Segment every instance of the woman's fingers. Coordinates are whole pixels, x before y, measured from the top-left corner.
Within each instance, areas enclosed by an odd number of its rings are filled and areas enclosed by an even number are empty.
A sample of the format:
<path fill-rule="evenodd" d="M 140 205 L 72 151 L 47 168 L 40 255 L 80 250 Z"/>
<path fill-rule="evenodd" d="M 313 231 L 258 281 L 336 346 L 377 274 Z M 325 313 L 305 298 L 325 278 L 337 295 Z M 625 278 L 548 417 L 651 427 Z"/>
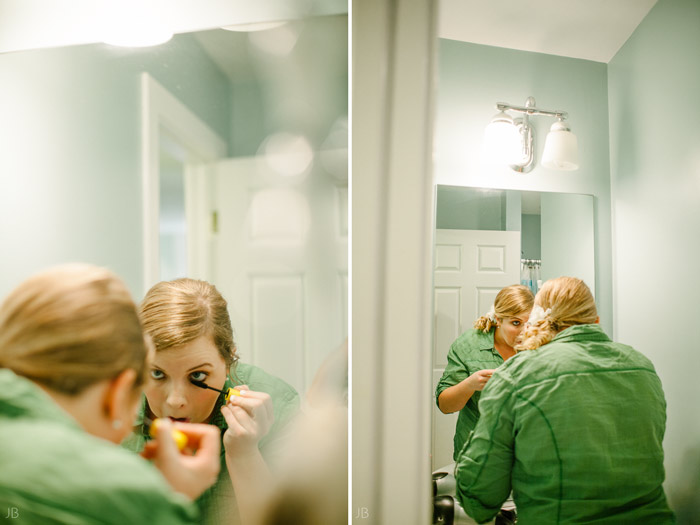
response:
<path fill-rule="evenodd" d="M 236 406 L 241 408 L 247 412 L 252 416 L 264 409 L 263 402 L 261 399 L 251 397 L 247 396 L 232 396 L 229 401 L 229 406 Z"/>
<path fill-rule="evenodd" d="M 157 448 L 156 460 L 163 458 L 173 457 L 180 453 L 177 447 L 173 433 L 173 424 L 166 418 L 159 420 L 158 431 L 155 437 Z"/>
<path fill-rule="evenodd" d="M 274 415 L 273 406 L 270 395 L 266 393 L 249 390 L 247 390 L 245 386 L 237 387 L 241 392 L 241 396 L 232 396 L 229 402 L 235 406 L 239 406 L 245 409 L 254 418 L 259 411 L 264 410 L 266 418 L 271 422 L 274 420 Z"/>
<path fill-rule="evenodd" d="M 230 430 L 232 430 L 235 435 L 254 434 L 256 433 L 252 419 L 246 411 L 240 407 L 225 405 L 221 410 Z"/>
<path fill-rule="evenodd" d="M 216 427 L 209 425 L 179 423 L 176 425 L 164 418 L 159 424 L 158 431 L 155 440 L 148 445 L 144 452 L 154 458 L 154 463 L 175 490 L 184 494 L 195 500 L 202 492 L 216 481 L 220 466 L 219 456 L 220 452 L 219 432 Z M 172 434 L 175 429 L 184 434 L 188 438 L 187 448 L 181 453 Z"/>
<path fill-rule="evenodd" d="M 147 441 L 144 446 L 144 448 L 140 454 L 143 458 L 147 459 L 151 459 L 155 457 L 157 449 L 157 443 L 153 441 Z"/>

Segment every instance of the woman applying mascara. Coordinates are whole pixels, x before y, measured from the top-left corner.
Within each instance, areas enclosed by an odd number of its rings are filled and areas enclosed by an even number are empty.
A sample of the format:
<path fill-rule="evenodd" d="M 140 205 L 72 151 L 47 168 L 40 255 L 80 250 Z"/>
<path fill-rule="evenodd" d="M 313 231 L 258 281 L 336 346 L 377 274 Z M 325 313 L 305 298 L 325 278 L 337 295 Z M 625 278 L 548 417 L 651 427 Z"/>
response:
<path fill-rule="evenodd" d="M 222 433 L 222 470 L 218 483 L 197 500 L 203 523 L 236 523 L 239 516 L 242 523 L 253 523 L 257 517 L 271 483 L 268 462 L 287 425 L 299 407 L 298 393 L 288 384 L 256 367 L 239 362 L 226 301 L 211 283 L 189 279 L 157 283 L 146 295 L 140 307 L 140 315 L 145 331 L 153 341 L 156 351 L 146 387 L 142 414 L 145 419 L 166 418 L 180 422 L 207 423 L 218 427 Z M 147 424 L 140 424 L 124 445 L 135 450 L 150 446 L 144 442 L 148 433 Z M 240 394 L 226 399 L 228 392 L 235 386 Z"/>

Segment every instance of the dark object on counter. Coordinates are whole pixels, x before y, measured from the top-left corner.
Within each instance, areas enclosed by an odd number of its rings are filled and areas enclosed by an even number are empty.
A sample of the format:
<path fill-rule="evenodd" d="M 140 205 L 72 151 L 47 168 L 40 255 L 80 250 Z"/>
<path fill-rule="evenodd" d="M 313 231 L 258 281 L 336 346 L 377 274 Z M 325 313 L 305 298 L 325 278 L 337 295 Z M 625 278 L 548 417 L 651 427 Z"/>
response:
<path fill-rule="evenodd" d="M 455 497 L 456 493 L 456 482 L 453 474 L 454 470 L 454 463 L 437 470 L 432 473 L 432 481 L 434 502 L 433 511 L 433 525 L 453 525 L 468 524 L 472 525 L 476 522 L 467 515 L 459 502 Z M 502 509 L 495 518 L 494 525 L 515 525 L 517 521 L 516 509 L 508 510 Z"/>
<path fill-rule="evenodd" d="M 454 498 L 446 495 L 434 497 L 433 518 L 432 525 L 456 525 L 460 523 L 460 521 L 455 521 L 455 516 L 456 510 L 459 518 L 459 513 L 466 516 L 461 508 Z"/>
<path fill-rule="evenodd" d="M 515 525 L 517 522 L 517 516 L 515 510 L 508 510 L 502 509 L 496 517 L 495 521 L 495 525 Z"/>

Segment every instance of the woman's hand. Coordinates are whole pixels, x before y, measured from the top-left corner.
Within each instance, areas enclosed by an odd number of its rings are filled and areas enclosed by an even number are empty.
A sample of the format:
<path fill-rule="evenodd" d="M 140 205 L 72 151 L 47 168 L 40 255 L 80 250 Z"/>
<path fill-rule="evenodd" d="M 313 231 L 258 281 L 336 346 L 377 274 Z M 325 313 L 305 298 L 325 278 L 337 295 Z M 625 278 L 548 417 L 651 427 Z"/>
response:
<path fill-rule="evenodd" d="M 485 370 L 480 370 L 471 375 L 468 379 L 470 387 L 475 391 L 479 391 L 483 390 L 483 389 L 495 370 L 493 369 L 483 369 Z"/>
<path fill-rule="evenodd" d="M 235 387 L 241 392 L 241 396 L 231 396 L 229 403 L 220 409 L 226 420 L 228 428 L 223 437 L 223 441 L 227 457 L 232 459 L 258 452 L 258 442 L 267 434 L 274 420 L 273 407 L 270 396 L 266 393 L 248 390 L 247 386 L 243 385 Z"/>
<path fill-rule="evenodd" d="M 268 432 L 274 420 L 272 400 L 268 394 L 249 390 L 246 385 L 235 387 L 241 392 L 240 396 L 231 396 L 227 405 L 221 408 L 222 413 L 227 421 L 228 427 L 223 437 L 227 469 L 239 504 L 239 512 L 242 523 L 261 523 L 261 510 L 266 508 L 271 489 L 274 485 L 274 481 L 258 447 L 258 443 Z"/>
<path fill-rule="evenodd" d="M 463 409 L 466 404 L 475 392 L 483 389 L 495 370 L 493 369 L 480 370 L 467 377 L 455 385 L 449 387 L 442 391 L 438 399 L 438 405 L 441 411 L 446 414 L 456 412 Z"/>
<path fill-rule="evenodd" d="M 216 482 L 220 467 L 220 433 L 217 427 L 205 424 L 172 423 L 168 418 L 159 420 L 158 432 L 154 440 L 147 442 L 142 455 L 147 459 L 153 459 L 153 463 L 157 467 L 174 490 L 183 494 L 192 500 L 196 499 L 199 495 Z M 171 433 L 174 428 L 187 435 L 187 445 L 181 453 Z"/>

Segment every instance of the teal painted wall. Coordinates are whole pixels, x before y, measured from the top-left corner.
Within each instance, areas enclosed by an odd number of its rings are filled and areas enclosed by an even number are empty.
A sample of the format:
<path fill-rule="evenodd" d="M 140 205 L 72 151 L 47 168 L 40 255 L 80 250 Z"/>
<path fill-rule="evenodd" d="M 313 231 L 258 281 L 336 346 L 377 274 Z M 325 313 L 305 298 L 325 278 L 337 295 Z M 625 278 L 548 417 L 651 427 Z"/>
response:
<path fill-rule="evenodd" d="M 103 45 L 90 45 L 4 54 L 0 56 L 0 196 L 0 297 L 30 274 L 49 265 L 76 260 L 108 266 L 124 279 L 136 298 L 142 293 L 142 277 L 140 73 L 146 70 L 227 140 L 228 136 L 229 97 L 226 79 L 206 56 L 191 35 L 180 35 L 158 49 L 127 50 Z"/>
<path fill-rule="evenodd" d="M 438 186 L 437 191 L 436 216 L 436 229 L 448 229 L 514 231 L 521 231 L 521 248 L 524 258 L 539 259 L 541 247 L 541 219 L 540 215 L 520 214 L 520 192 L 514 191 L 513 199 L 517 201 L 517 212 L 520 217 L 510 217 L 513 221 L 509 221 L 509 214 L 507 202 L 507 191 L 501 190 L 486 190 L 475 188 L 452 186 Z"/>
<path fill-rule="evenodd" d="M 327 141 L 338 125 L 347 127 L 348 99 L 348 15 L 335 15 L 294 22 L 282 27 L 279 42 L 289 40 L 290 46 L 284 51 L 257 44 L 258 40 L 253 33 L 242 43 L 248 51 L 254 75 L 232 81 L 231 145 L 230 152 L 233 156 L 255 155 L 269 135 L 279 132 L 303 135 L 314 149 L 338 147 L 338 140 Z M 340 142 L 347 148 L 347 137 Z"/>
<path fill-rule="evenodd" d="M 437 184 L 585 194 L 594 195 L 596 297 L 603 327 L 612 334 L 612 250 L 611 229 L 607 81 L 607 65 L 603 63 L 473 44 L 442 39 L 439 43 L 434 146 L 434 167 Z M 484 129 L 496 112 L 495 105 L 499 101 L 523 106 L 528 96 L 535 97 L 538 107 L 568 111 L 572 131 L 577 135 L 579 144 L 580 168 L 573 172 L 551 171 L 537 165 L 532 172 L 525 174 L 515 172 L 506 167 L 488 166 L 482 162 L 481 148 Z M 550 117 L 532 117 L 531 122 L 535 125 L 537 159 L 541 158 L 545 137 L 554 119 Z"/>
<path fill-rule="evenodd" d="M 142 49 L 125 49 L 99 44 L 0 54 L 0 247 L 0 298 L 33 272 L 58 263 L 77 260 L 108 266 L 124 279 L 136 298 L 142 296 L 141 108 L 140 73 L 148 72 L 228 143 L 230 156 L 255 155 L 266 137 L 278 131 L 305 135 L 313 148 L 347 146 L 348 77 L 347 14 L 314 18 L 295 24 L 296 37 L 288 55 L 250 56 L 259 62 L 256 71 L 233 83 L 212 61 L 192 34 L 180 34 L 162 46 Z"/>
<path fill-rule="evenodd" d="M 541 257 L 542 261 L 541 276 L 544 281 L 561 276 L 572 275 L 581 279 L 593 290 L 594 274 L 594 236 L 591 226 L 593 222 L 593 202 L 590 196 L 574 194 L 542 193 L 540 202 L 541 206 Z"/>
<path fill-rule="evenodd" d="M 437 191 L 436 218 L 436 229 L 490 230 L 505 231 L 506 199 L 506 191 L 484 191 L 471 188 L 438 186 Z"/>
<path fill-rule="evenodd" d="M 522 229 L 521 244 L 522 258 L 529 259 L 541 259 L 541 215 L 522 214 Z"/>
<path fill-rule="evenodd" d="M 255 156 L 263 141 L 268 134 L 268 129 L 265 123 L 265 114 L 261 86 L 255 78 L 243 81 L 231 83 L 230 98 L 231 109 L 230 118 L 230 125 L 231 133 L 229 141 L 229 153 L 233 156 Z"/>
<path fill-rule="evenodd" d="M 611 183 L 615 247 L 615 330 L 618 340 L 633 345 L 653 361 L 661 378 L 667 399 L 667 431 L 664 443 L 667 471 L 667 491 L 681 523 L 700 523 L 700 420 L 696 404 L 700 397 L 700 326 L 698 322 L 700 289 L 698 273 L 700 254 L 700 108 L 698 101 L 700 90 L 700 3 L 695 0 L 660 0 L 609 64 Z"/>

